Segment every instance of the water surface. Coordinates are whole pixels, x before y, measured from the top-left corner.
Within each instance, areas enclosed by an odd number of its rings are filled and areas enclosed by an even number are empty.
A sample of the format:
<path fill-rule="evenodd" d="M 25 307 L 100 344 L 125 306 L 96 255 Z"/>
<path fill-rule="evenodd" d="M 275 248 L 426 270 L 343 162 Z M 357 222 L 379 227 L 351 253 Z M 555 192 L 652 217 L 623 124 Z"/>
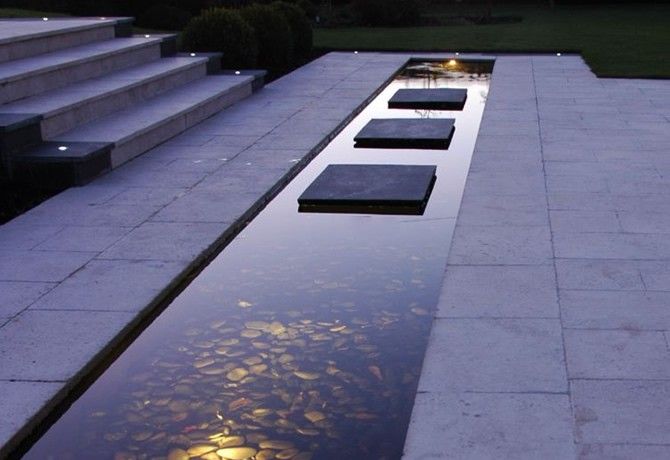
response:
<path fill-rule="evenodd" d="M 252 457 L 256 459 L 395 459 L 400 457 L 460 200 L 488 89 L 490 67 L 442 63 L 415 63 L 405 70 L 234 239 L 73 405 L 28 452 L 25 459 L 232 459 Z M 425 164 L 438 166 L 435 186 L 423 216 L 309 213 L 298 213 L 297 197 L 329 163 Z M 355 149 L 352 139 L 371 117 L 455 117 L 456 131 L 448 151 Z M 386 102 L 398 88 L 456 87 L 468 89 L 468 98 L 463 112 L 386 109 Z"/>

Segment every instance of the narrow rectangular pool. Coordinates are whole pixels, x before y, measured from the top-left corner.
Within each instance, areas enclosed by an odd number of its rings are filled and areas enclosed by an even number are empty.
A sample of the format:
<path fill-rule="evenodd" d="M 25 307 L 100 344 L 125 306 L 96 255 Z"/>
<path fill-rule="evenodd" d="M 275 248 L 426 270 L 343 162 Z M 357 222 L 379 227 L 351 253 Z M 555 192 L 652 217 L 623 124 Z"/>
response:
<path fill-rule="evenodd" d="M 28 459 L 219 459 L 400 459 L 457 214 L 488 91 L 492 62 L 412 61 L 167 307 L 25 454 Z M 330 164 L 425 165 L 436 166 L 435 183 L 422 215 L 359 213 L 299 212 L 297 200 L 312 181 Z M 448 149 L 355 148 L 353 138 L 373 118 L 453 118 L 455 129 Z M 399 88 L 467 88 L 467 99 L 462 110 L 388 109 L 388 101 Z"/>

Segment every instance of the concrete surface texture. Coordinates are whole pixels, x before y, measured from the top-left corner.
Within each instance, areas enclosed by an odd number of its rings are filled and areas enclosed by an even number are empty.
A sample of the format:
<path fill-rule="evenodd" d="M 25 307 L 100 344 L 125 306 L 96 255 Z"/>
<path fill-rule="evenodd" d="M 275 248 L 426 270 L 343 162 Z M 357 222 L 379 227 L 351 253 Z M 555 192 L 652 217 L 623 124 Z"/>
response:
<path fill-rule="evenodd" d="M 405 459 L 530 458 L 557 459 L 670 458 L 670 262 L 667 224 L 670 207 L 670 162 L 667 157 L 670 132 L 670 84 L 666 81 L 598 80 L 578 56 L 498 56 L 491 88 L 468 178 L 405 448 Z M 177 281 L 264 204 L 410 56 L 404 54 L 332 53 L 311 63 L 85 187 L 70 189 L 0 228 L 0 414 L 0 457 L 44 415 Z"/>
<path fill-rule="evenodd" d="M 497 58 L 490 91 L 457 222 L 441 296 L 430 339 L 405 450 L 405 459 L 657 459 L 670 458 L 670 357 L 668 324 L 670 319 L 670 236 L 666 225 L 670 206 L 670 81 L 597 79 L 578 56 L 513 56 Z"/>
<path fill-rule="evenodd" d="M 409 57 L 404 55 L 332 53 L 269 85 L 255 94 L 84 187 L 71 188 L 21 216 L 0 227 L 0 381 L 5 397 L 0 399 L 0 457 L 10 450 L 79 380 L 191 270 L 235 232 L 323 146 L 343 124 Z"/>

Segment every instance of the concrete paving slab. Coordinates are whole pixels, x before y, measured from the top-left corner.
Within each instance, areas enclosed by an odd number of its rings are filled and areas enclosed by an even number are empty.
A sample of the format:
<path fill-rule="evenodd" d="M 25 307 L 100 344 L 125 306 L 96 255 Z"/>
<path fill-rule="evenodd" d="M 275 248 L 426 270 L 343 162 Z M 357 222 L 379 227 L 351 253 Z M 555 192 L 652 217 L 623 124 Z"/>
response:
<path fill-rule="evenodd" d="M 93 358 L 105 348 L 135 317 L 133 313 L 119 312 L 44 311 L 26 311 L 0 329 L 0 380 L 68 381 L 87 367 Z"/>
<path fill-rule="evenodd" d="M 50 400 L 57 392 L 62 384 L 58 382 L 37 382 L 15 381 L 0 381 L 0 392 L 3 396 L 0 400 L 0 413 L 5 414 L 3 423 L 0 423 L 0 445 L 5 445 L 16 432 L 20 430 L 32 420 L 37 412 L 44 407 L 48 405 Z"/>
<path fill-rule="evenodd" d="M 403 458 L 408 460 L 447 459 L 470 459 L 474 460 L 510 458 L 519 459 L 549 459 L 562 460 L 575 458 L 572 431 L 570 404 L 568 395 L 545 394 L 470 393 L 418 393 Z"/>
<path fill-rule="evenodd" d="M 613 211 L 583 211 L 561 210 L 550 210 L 551 227 L 554 233 L 559 234 L 566 238 L 572 238 L 577 239 L 581 238 L 580 233 L 589 233 L 593 232 L 608 233 L 614 233 L 623 231 L 619 218 L 619 214 Z"/>
<path fill-rule="evenodd" d="M 556 294 L 554 269 L 550 266 L 460 266 L 452 265 L 447 268 L 442 289 L 443 294 L 439 302 L 436 317 L 473 318 L 487 317 L 492 318 L 558 318 L 559 314 L 558 300 Z"/>
<path fill-rule="evenodd" d="M 556 319 L 460 319 L 449 318 L 434 320 L 418 391 L 433 392 L 457 391 L 484 392 L 567 392 L 567 380 L 564 361 L 560 322 Z"/>
<path fill-rule="evenodd" d="M 578 443 L 591 444 L 595 443 L 630 444 L 653 444 L 666 445 L 670 426 L 670 419 L 667 415 L 670 411 L 670 381 L 621 380 L 576 380 L 571 383 L 571 391 L 576 430 L 576 439 Z"/>
<path fill-rule="evenodd" d="M 462 265 L 531 264 L 550 264 L 552 255 L 549 230 L 547 226 L 483 226 L 465 225 L 461 226 L 457 225 L 449 257 L 449 263 Z"/>
<path fill-rule="evenodd" d="M 0 281 L 60 282 L 64 280 L 83 266 L 94 257 L 96 253 L 86 252 L 56 251 L 15 251 L 5 250 L 0 253 Z"/>
<path fill-rule="evenodd" d="M 619 329 L 633 332 L 644 330 L 670 330 L 670 292 L 646 291 L 635 291 L 561 290 L 559 294 L 561 301 L 561 308 L 564 326 L 569 328 L 592 329 Z"/>
<path fill-rule="evenodd" d="M 603 259 L 661 259 L 665 260 L 670 259 L 670 238 L 663 234 L 595 233 L 589 233 L 571 234 L 558 232 L 554 234 L 553 243 L 556 256 L 562 258 Z"/>
<path fill-rule="evenodd" d="M 97 258 L 102 259 L 145 260 L 173 261 L 191 261 L 200 258 L 213 241 L 217 240 L 225 227 L 219 224 L 201 223 L 147 222 L 133 230 L 125 236 L 102 252 Z"/>
<path fill-rule="evenodd" d="M 634 459 L 657 460 L 664 460 L 670 457 L 670 445 L 639 445 L 611 444 L 583 444 L 578 447 L 578 458 L 581 460 L 621 460 Z"/>
<path fill-rule="evenodd" d="M 51 290 L 57 284 L 53 283 L 31 282 L 0 281 L 0 318 L 9 319 L 22 311 L 42 296 Z"/>
<path fill-rule="evenodd" d="M 656 331 L 622 330 L 615 331 L 609 330 L 589 330 L 565 329 L 564 334 L 569 378 L 612 379 L 670 379 L 670 356 L 662 332 Z"/>
<path fill-rule="evenodd" d="M 57 233 L 35 247 L 34 250 L 45 251 L 100 252 L 104 250 L 120 239 L 133 229 L 126 227 L 104 226 L 66 226 Z"/>
<path fill-rule="evenodd" d="M 526 226 L 546 226 L 548 222 L 548 214 L 546 208 L 546 200 L 544 196 L 535 194 L 513 195 L 500 195 L 472 194 L 468 193 L 463 198 L 458 219 L 460 225 Z"/>
<path fill-rule="evenodd" d="M 556 260 L 557 282 L 560 289 L 626 290 L 640 291 L 646 289 L 645 283 L 643 282 L 640 269 L 643 264 L 629 261 L 610 260 L 567 259 Z"/>
<path fill-rule="evenodd" d="M 185 262 L 128 260 L 93 260 L 75 274 L 63 282 L 30 307 L 34 310 L 42 310 L 115 311 L 139 313 L 145 308 L 185 270 L 186 266 Z"/>

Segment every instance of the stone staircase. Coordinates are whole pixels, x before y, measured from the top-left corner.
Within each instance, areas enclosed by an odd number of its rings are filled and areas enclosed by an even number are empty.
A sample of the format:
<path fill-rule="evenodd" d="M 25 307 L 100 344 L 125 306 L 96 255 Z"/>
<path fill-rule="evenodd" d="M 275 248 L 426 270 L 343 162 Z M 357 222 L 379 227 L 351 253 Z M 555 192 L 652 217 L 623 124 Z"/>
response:
<path fill-rule="evenodd" d="M 30 20 L 0 20 L 0 168 L 2 175 L 14 181 L 33 183 L 55 188 L 84 184 L 99 175 L 126 162 L 251 94 L 258 86 L 260 76 L 221 71 L 221 53 L 176 54 L 176 35 L 149 35 L 132 36 L 132 18 L 39 18 Z"/>

